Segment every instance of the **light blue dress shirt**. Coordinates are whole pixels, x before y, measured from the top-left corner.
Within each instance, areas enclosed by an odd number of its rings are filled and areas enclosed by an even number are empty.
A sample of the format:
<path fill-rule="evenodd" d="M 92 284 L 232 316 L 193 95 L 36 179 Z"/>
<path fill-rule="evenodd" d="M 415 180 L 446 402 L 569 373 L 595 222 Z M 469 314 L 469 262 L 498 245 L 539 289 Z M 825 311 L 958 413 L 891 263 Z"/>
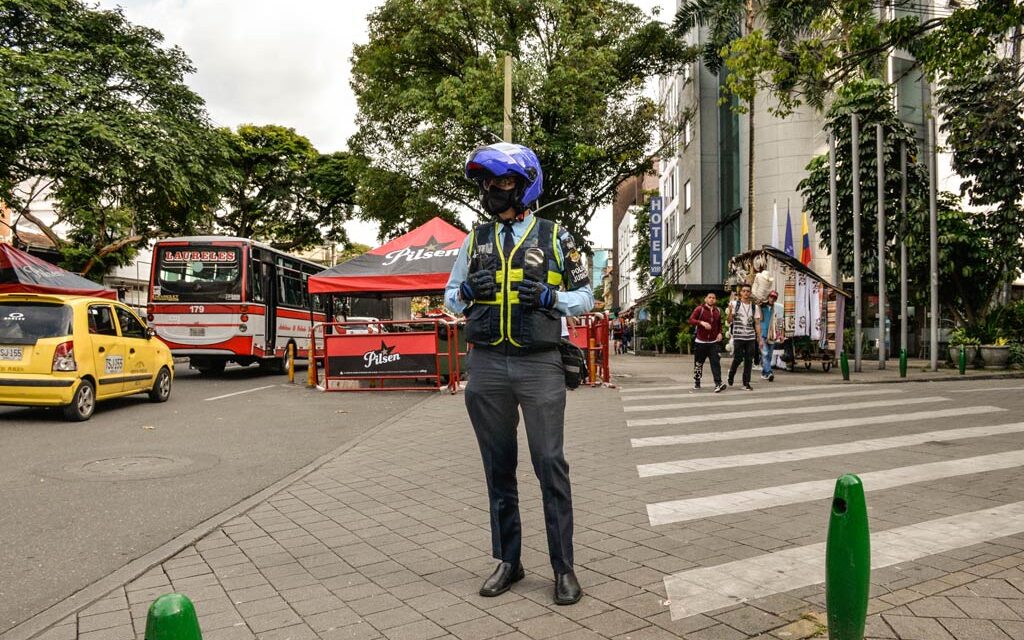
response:
<path fill-rule="evenodd" d="M 468 275 L 469 263 L 469 245 L 472 233 L 465 239 L 460 249 L 445 290 L 445 306 L 454 313 L 461 314 L 467 306 L 458 296 L 460 287 Z M 595 303 L 592 286 L 588 284 L 573 291 L 558 291 L 558 300 L 554 308 L 560 312 L 562 316 L 578 316 L 586 313 L 593 309 Z M 519 242 L 530 225 L 532 214 L 528 214 L 522 221 L 517 221 L 512 224 L 513 235 L 515 242 Z M 563 258 L 560 243 L 556 243 L 554 248 L 561 262 Z"/>

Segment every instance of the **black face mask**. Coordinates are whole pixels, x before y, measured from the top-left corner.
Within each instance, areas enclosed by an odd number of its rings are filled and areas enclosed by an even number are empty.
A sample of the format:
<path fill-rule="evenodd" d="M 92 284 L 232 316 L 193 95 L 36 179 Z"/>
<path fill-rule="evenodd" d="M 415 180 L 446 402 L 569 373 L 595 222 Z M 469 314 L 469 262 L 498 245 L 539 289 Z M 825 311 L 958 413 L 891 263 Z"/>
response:
<path fill-rule="evenodd" d="M 482 205 L 487 212 L 492 215 L 497 215 L 506 211 L 513 207 L 516 201 L 517 189 L 503 190 L 497 187 L 492 187 L 484 191 L 482 199 Z"/>

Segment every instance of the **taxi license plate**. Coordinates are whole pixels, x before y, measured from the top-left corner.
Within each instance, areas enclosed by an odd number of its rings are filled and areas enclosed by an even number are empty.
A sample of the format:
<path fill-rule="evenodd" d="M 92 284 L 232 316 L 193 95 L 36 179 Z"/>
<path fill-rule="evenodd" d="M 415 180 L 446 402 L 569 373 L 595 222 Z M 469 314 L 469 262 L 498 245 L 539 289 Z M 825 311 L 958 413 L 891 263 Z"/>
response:
<path fill-rule="evenodd" d="M 23 348 L 16 346 L 0 346 L 0 360 L 5 360 L 10 361 L 17 360 L 21 360 L 23 356 Z"/>
<path fill-rule="evenodd" d="M 205 327 L 190 327 L 190 336 L 195 337 L 200 337 L 205 336 Z"/>

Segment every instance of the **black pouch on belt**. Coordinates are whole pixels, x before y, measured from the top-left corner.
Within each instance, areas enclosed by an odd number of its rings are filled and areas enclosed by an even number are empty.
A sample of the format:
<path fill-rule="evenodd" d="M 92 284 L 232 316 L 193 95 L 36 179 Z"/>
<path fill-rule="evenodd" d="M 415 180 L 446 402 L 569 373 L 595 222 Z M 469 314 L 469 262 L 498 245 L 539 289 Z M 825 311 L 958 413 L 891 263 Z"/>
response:
<path fill-rule="evenodd" d="M 581 382 L 589 378 L 587 362 L 584 352 L 578 347 L 567 340 L 563 339 L 559 345 L 559 349 L 565 372 L 565 384 L 568 389 L 575 389 L 579 387 Z"/>

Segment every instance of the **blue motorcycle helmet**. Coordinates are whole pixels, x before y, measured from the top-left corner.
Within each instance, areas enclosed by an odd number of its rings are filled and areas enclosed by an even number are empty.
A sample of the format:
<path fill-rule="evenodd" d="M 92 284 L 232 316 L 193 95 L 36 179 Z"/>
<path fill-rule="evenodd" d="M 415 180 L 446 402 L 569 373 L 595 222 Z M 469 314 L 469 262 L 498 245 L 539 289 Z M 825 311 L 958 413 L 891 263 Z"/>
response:
<path fill-rule="evenodd" d="M 492 216 L 508 209 L 506 205 L 503 209 L 499 200 L 489 197 L 489 190 L 484 188 L 484 181 L 488 179 L 511 177 L 515 178 L 516 185 L 511 195 L 511 204 L 520 220 L 524 214 L 539 198 L 543 191 L 543 173 L 537 156 L 530 148 L 521 145 L 502 142 L 478 148 L 469 154 L 465 167 L 465 174 L 467 178 L 477 183 L 481 191 L 481 204 Z"/>

